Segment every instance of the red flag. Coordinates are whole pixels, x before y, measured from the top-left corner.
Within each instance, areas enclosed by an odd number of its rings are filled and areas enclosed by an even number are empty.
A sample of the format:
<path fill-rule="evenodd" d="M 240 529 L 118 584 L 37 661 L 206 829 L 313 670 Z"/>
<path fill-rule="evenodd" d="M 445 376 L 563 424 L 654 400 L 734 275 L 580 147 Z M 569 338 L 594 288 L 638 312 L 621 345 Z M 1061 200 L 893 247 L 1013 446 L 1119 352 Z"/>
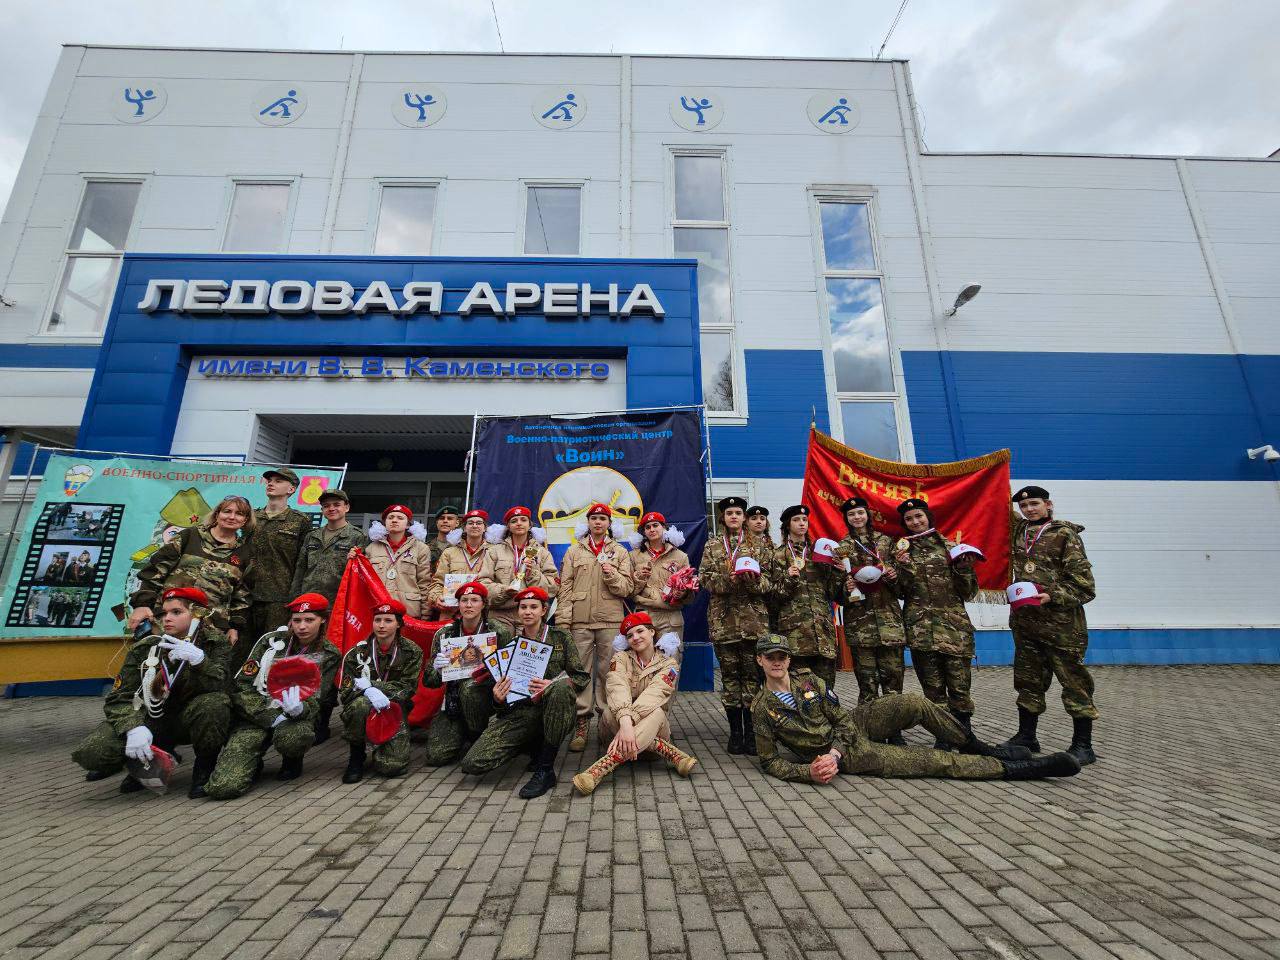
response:
<path fill-rule="evenodd" d="M 860 496 L 867 500 L 876 530 L 897 538 L 905 533 L 896 508 L 902 501 L 916 496 L 929 503 L 937 528 L 946 538 L 978 547 L 988 559 L 974 565 L 983 599 L 1002 600 L 1009 581 L 1010 545 L 1009 450 L 1002 450 L 969 460 L 938 464 L 909 464 L 879 459 L 845 446 L 811 428 L 802 500 L 810 509 L 810 536 L 842 539 L 848 532 L 839 506 L 849 497 Z"/>

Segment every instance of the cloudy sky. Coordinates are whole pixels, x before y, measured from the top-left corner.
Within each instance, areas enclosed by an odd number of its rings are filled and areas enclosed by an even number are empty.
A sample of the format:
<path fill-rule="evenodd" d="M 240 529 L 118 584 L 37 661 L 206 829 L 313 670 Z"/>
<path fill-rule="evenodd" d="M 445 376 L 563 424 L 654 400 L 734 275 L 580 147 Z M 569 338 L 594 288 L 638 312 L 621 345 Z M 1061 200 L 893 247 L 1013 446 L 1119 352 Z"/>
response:
<path fill-rule="evenodd" d="M 883 56 L 910 59 L 928 147 L 934 150 L 1012 150 L 1265 156 L 1280 146 L 1280 122 L 1273 103 L 1280 84 L 1280 4 L 1272 0 L 1231 0 L 1230 4 L 1158 0 L 910 0 Z M 0 0 L 0 205 L 6 202 L 61 44 L 79 43 L 334 49 L 497 50 L 498 36 L 488 0 L 341 0 L 277 0 L 273 3 L 220 0 L 102 2 L 96 0 Z M 901 0 L 702 0 L 593 1 L 494 0 L 506 50 L 854 57 L 875 56 Z"/>

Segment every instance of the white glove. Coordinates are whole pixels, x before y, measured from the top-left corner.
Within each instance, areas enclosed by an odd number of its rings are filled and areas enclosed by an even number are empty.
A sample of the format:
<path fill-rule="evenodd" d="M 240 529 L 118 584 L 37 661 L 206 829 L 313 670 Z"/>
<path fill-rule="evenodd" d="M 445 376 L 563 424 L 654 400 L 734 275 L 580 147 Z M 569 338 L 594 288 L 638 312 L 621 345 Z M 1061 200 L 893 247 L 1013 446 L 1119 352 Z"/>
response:
<path fill-rule="evenodd" d="M 142 761 L 151 761 L 154 756 L 152 749 L 153 737 L 151 731 L 144 725 L 139 725 L 129 730 L 126 735 L 125 754 L 129 758 Z"/>
<path fill-rule="evenodd" d="M 442 650 L 437 655 L 433 663 L 434 669 L 438 671 L 442 670 L 449 666 L 451 658 L 448 652 Z"/>
<path fill-rule="evenodd" d="M 390 702 L 389 698 L 380 690 L 375 687 L 371 686 L 364 691 L 364 695 L 375 710 L 380 711 L 385 709 L 389 706 Z"/>
<path fill-rule="evenodd" d="M 293 686 L 283 691 L 281 695 L 281 702 L 283 713 L 294 719 L 303 713 L 304 707 L 298 686 Z"/>
<path fill-rule="evenodd" d="M 190 640 L 185 639 L 164 640 L 158 645 L 169 650 L 169 657 L 171 661 L 176 660 L 186 661 L 193 667 L 199 666 L 204 660 L 206 656 L 205 652 Z"/>
<path fill-rule="evenodd" d="M 371 685 L 371 681 L 362 676 L 356 678 L 354 681 L 354 685 L 357 690 L 362 693 L 368 689 Z"/>

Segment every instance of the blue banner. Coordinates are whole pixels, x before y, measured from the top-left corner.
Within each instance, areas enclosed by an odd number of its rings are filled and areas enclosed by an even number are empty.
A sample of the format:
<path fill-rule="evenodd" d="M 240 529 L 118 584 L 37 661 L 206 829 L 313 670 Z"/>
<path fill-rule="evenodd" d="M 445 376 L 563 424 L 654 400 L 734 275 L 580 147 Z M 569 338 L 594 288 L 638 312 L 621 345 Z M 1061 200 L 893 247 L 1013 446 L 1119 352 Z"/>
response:
<path fill-rule="evenodd" d="M 547 534 L 547 541 L 558 566 L 575 536 L 575 528 L 594 502 L 609 504 L 625 535 L 634 531 L 645 512 L 658 511 L 687 537 L 683 548 L 697 567 L 707 538 L 706 485 L 700 415 L 696 410 L 613 414 L 580 418 L 536 417 L 486 418 L 480 422 L 476 437 L 473 504 L 489 511 L 495 523 L 510 505 L 528 505 Z M 706 641 L 705 604 L 700 601 L 686 608 L 686 642 Z M 710 689 L 710 658 L 706 656 L 705 679 L 699 684 L 700 658 L 686 659 L 681 688 Z"/>

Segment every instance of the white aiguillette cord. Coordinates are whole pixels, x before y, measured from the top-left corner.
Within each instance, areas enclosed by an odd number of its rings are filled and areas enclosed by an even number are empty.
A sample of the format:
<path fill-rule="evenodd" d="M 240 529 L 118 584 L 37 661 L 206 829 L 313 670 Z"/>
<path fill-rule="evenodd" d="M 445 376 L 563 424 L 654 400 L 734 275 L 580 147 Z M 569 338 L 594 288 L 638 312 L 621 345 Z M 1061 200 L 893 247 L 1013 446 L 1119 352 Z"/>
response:
<path fill-rule="evenodd" d="M 263 697 L 268 695 L 267 686 L 267 677 L 271 665 L 279 652 L 285 648 L 285 641 L 277 638 L 270 641 L 261 659 L 257 676 L 254 681 L 254 686 Z M 288 627 L 283 625 L 265 636 L 287 633 Z"/>
<path fill-rule="evenodd" d="M 151 718 L 160 718 L 164 711 L 164 703 L 186 664 L 186 661 L 180 661 L 176 670 L 171 675 L 158 652 L 158 643 L 151 648 L 143 665 L 144 669 L 140 691 L 145 710 Z M 157 677 L 157 667 L 163 670 L 165 678 L 164 693 L 160 696 L 156 696 L 154 688 Z M 185 640 L 192 640 L 201 623 L 201 618 L 193 618 L 188 628 Z M 178 638 L 163 634 L 162 639 L 176 642 Z"/>

